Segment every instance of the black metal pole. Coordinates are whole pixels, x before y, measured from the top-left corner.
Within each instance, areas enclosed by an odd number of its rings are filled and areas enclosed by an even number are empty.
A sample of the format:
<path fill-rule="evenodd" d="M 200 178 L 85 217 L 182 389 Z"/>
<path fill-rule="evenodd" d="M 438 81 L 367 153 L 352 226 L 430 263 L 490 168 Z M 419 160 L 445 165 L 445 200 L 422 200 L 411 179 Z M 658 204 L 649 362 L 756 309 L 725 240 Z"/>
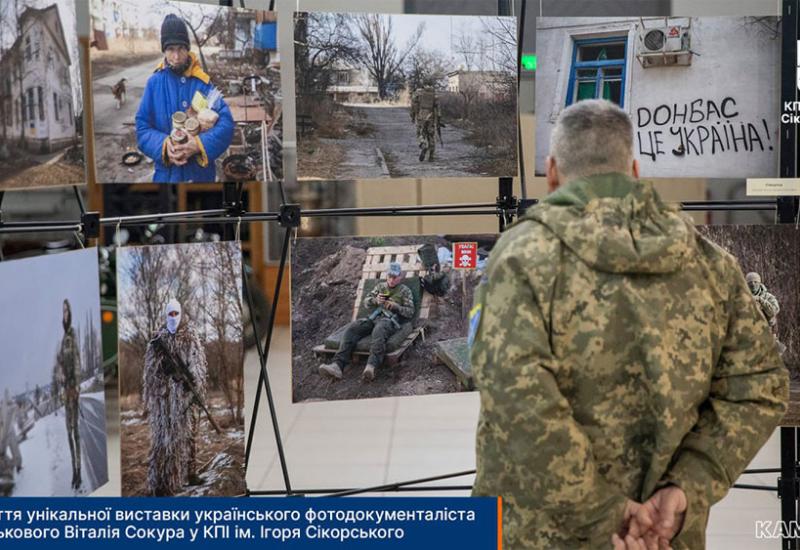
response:
<path fill-rule="evenodd" d="M 798 435 L 796 427 L 780 427 L 781 453 L 781 474 L 778 480 L 778 493 L 781 500 L 781 521 L 788 528 L 786 532 L 793 533 L 791 526 L 796 524 L 798 517 L 797 501 L 798 493 L 797 461 L 798 455 Z M 797 62 L 798 14 L 800 3 L 796 0 L 784 0 L 782 8 L 782 29 L 781 94 L 782 102 L 797 100 Z M 796 125 L 781 123 L 780 177 L 796 177 L 797 171 L 796 167 L 797 155 Z M 796 213 L 796 201 L 794 197 L 782 197 L 777 200 L 777 222 L 782 223 L 793 223 Z M 797 537 L 783 537 L 781 549 L 786 550 L 798 550 Z"/>
<path fill-rule="evenodd" d="M 272 304 L 265 347 L 262 351 L 260 340 L 256 332 L 256 338 L 260 361 L 260 374 L 250 424 L 246 455 L 246 461 L 248 465 L 254 434 L 254 429 L 258 415 L 262 385 L 266 392 L 278 453 L 287 494 L 293 494 L 292 490 L 283 446 L 268 374 L 266 367 L 269 355 L 283 275 L 288 254 L 288 250 L 291 234 L 291 228 L 286 227 L 279 269 Z M 249 290 L 247 296 L 251 299 Z M 251 316 L 253 311 L 251 302 Z"/>
<path fill-rule="evenodd" d="M 331 495 L 331 493 L 339 493 L 354 490 L 351 488 L 332 488 L 330 489 L 298 489 L 293 491 L 290 495 L 284 490 L 257 490 L 248 492 L 250 496 L 292 496 L 321 495 Z M 472 489 L 472 485 L 437 485 L 429 487 L 407 486 L 402 486 L 388 489 L 379 492 L 410 492 L 433 491 L 468 491 Z"/>
<path fill-rule="evenodd" d="M 526 8 L 526 0 L 521 0 L 521 11 L 519 19 L 518 45 L 517 54 L 517 130 L 518 140 L 517 144 L 519 159 L 519 173 L 521 196 L 523 200 L 527 198 L 527 192 L 525 166 L 525 160 L 522 151 L 522 143 L 521 114 L 519 104 L 519 97 L 521 86 L 521 61 L 523 49 L 523 42 L 525 26 Z"/>
<path fill-rule="evenodd" d="M 73 185 L 72 187 L 78 203 L 80 210 L 81 214 L 86 214 L 86 207 L 78 185 Z"/>
<path fill-rule="evenodd" d="M 387 484 L 360 489 L 355 489 L 333 493 L 329 495 L 335 497 L 348 496 L 370 492 L 380 492 L 396 490 L 401 487 L 409 485 L 416 485 L 429 482 L 475 474 L 477 470 L 473 469 L 449 474 L 445 474 L 431 477 L 402 482 Z"/>

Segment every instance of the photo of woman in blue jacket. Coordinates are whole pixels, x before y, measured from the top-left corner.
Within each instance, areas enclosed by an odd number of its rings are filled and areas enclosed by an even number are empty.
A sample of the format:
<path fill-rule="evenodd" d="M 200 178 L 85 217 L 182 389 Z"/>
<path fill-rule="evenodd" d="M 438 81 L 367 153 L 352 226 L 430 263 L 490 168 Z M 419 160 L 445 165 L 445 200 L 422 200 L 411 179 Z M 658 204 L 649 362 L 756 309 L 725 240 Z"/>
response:
<path fill-rule="evenodd" d="M 173 128 L 173 115 L 190 109 L 198 93 L 207 99 L 215 89 L 208 74 L 203 70 L 197 57 L 190 49 L 189 33 L 185 22 L 173 13 L 164 18 L 161 29 L 161 49 L 165 57 L 149 78 L 135 117 L 136 138 L 139 150 L 153 160 L 155 168 L 152 181 L 156 183 L 179 183 L 186 182 L 209 183 L 217 181 L 216 160 L 230 147 L 234 133 L 234 121 L 227 103 L 220 97 L 211 108 L 218 116 L 213 126 L 195 135 L 190 132 L 179 132 L 181 139 L 170 138 Z"/>

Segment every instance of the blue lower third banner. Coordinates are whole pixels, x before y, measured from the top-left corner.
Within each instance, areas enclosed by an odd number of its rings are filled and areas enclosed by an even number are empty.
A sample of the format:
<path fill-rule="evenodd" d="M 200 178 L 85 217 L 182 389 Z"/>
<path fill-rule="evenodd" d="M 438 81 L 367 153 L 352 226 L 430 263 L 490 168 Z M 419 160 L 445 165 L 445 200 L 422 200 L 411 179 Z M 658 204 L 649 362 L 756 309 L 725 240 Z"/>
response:
<path fill-rule="evenodd" d="M 110 542 L 115 549 L 150 548 L 155 545 L 167 545 L 171 548 L 230 548 L 233 543 L 239 548 L 249 545 L 262 547 L 266 541 L 273 547 L 326 549 L 331 548 L 428 548 L 491 549 L 500 548 L 500 531 L 501 501 L 493 498 L 386 498 L 164 498 L 0 498 L 0 548 L 45 548 L 49 550 L 60 548 L 109 548 Z"/>

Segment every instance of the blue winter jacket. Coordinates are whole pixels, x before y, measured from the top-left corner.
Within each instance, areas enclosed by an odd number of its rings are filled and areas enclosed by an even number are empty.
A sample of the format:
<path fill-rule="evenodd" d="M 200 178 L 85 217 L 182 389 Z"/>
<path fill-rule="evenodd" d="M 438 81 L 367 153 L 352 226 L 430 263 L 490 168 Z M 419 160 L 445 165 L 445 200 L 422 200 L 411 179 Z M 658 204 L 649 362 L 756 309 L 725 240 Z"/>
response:
<path fill-rule="evenodd" d="M 225 101 L 220 99 L 214 109 L 219 115 L 216 125 L 198 136 L 201 152 L 193 157 L 183 166 L 170 165 L 166 151 L 166 142 L 172 128 L 171 118 L 174 112 L 188 109 L 197 90 L 206 97 L 213 87 L 208 76 L 201 68 L 195 54 L 189 53 L 192 63 L 182 76 L 177 75 L 162 63 L 149 78 L 135 118 L 138 148 L 155 162 L 154 183 L 174 183 L 189 182 L 208 183 L 216 181 L 215 160 L 226 151 L 231 144 L 234 130 L 233 117 Z"/>

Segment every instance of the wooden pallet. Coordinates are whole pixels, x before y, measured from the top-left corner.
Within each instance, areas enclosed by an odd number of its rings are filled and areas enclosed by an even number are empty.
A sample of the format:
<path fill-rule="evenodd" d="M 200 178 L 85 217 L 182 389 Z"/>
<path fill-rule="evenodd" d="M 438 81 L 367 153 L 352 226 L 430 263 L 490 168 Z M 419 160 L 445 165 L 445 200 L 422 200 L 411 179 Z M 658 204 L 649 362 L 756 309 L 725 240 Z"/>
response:
<path fill-rule="evenodd" d="M 400 263 L 405 277 L 417 276 L 421 278 L 427 273 L 416 251 L 422 246 L 422 244 L 411 245 L 375 247 L 369 248 L 362 268 L 362 276 L 357 287 L 356 298 L 353 309 L 352 320 L 356 319 L 361 304 L 364 298 L 363 293 L 366 281 L 372 279 L 386 280 L 386 271 L 392 262 Z M 430 314 L 431 294 L 423 293 L 420 308 L 419 320 L 427 320 Z"/>

